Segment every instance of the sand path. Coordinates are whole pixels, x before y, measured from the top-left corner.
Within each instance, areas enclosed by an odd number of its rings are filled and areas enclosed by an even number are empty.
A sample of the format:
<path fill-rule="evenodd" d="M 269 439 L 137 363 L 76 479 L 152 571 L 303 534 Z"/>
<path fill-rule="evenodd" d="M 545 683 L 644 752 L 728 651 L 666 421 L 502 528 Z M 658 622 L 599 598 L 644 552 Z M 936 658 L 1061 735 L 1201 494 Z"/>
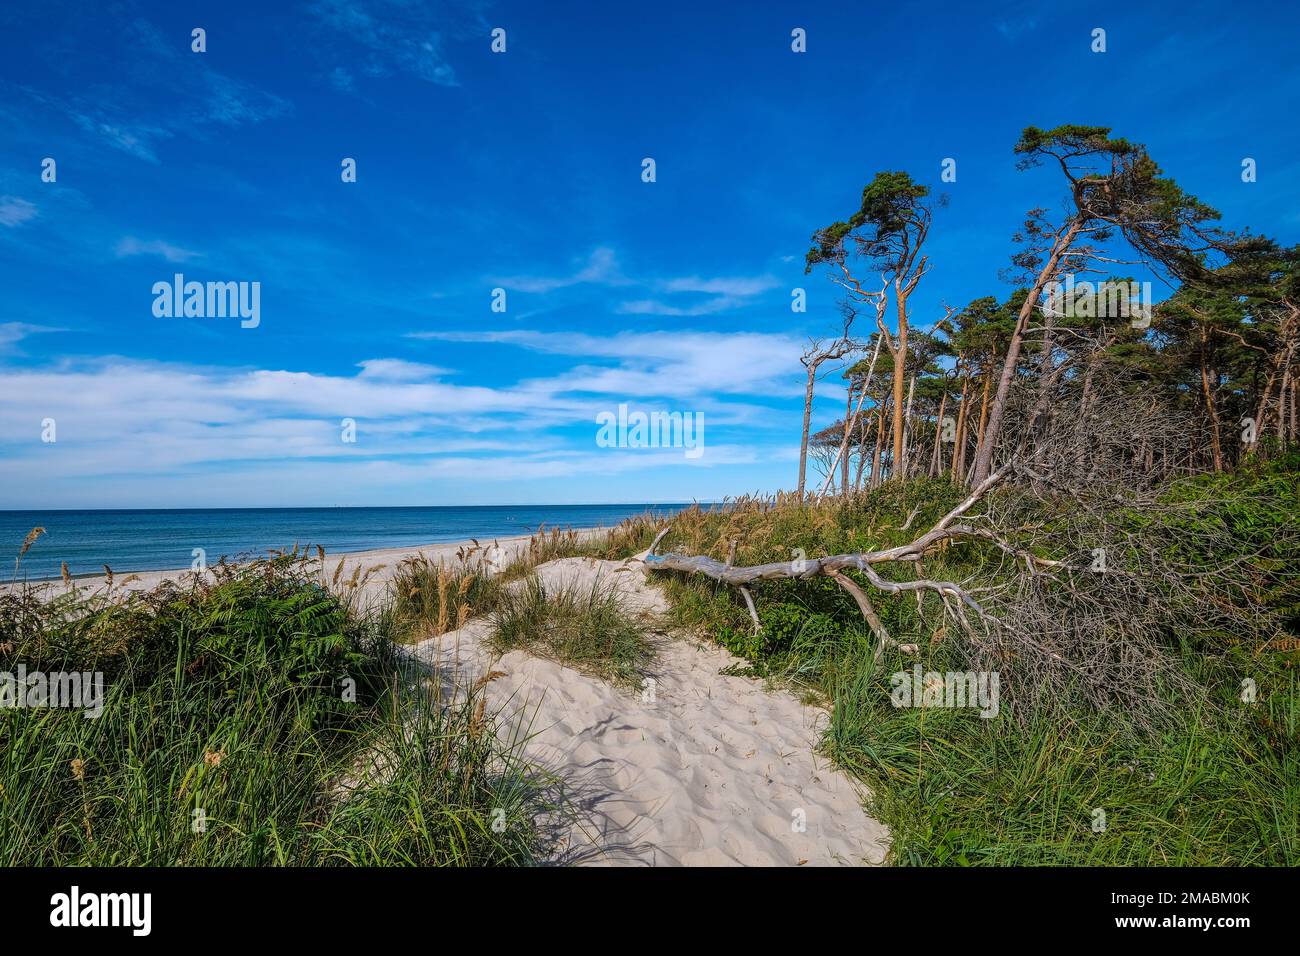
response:
<path fill-rule="evenodd" d="M 555 858 L 561 862 L 661 865 L 849 865 L 882 862 L 888 831 L 864 813 L 854 782 L 813 753 L 826 711 L 803 705 L 784 690 L 768 691 L 761 681 L 719 673 L 739 660 L 724 649 L 662 634 L 653 680 L 639 695 L 518 650 L 497 658 L 487 646 L 488 623 L 475 619 L 462 628 L 411 647 L 409 654 L 444 673 L 473 680 L 491 671 L 502 672 L 487 684 L 488 707 L 499 712 L 505 734 L 526 728 L 526 756 L 562 779 L 566 796 L 578 809 L 577 819 L 560 824 Z M 598 577 L 617 581 L 624 605 L 642 615 L 652 629 L 668 606 L 661 592 L 646 581 L 640 561 L 617 562 L 568 557 L 539 566 L 538 573 L 549 586 L 566 580 L 588 585 Z"/>

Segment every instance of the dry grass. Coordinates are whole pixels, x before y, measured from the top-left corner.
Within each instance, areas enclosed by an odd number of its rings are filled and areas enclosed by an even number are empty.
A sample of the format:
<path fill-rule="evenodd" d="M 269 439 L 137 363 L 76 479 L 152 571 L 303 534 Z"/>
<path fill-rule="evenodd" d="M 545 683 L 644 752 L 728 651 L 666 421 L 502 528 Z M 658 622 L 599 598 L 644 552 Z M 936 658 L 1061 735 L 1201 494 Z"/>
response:
<path fill-rule="evenodd" d="M 483 563 L 433 561 L 422 554 L 402 560 L 391 582 L 392 608 L 396 633 L 404 640 L 416 641 L 443 634 L 461 627 L 472 617 L 490 612 L 495 606 L 500 592 L 501 583 Z"/>

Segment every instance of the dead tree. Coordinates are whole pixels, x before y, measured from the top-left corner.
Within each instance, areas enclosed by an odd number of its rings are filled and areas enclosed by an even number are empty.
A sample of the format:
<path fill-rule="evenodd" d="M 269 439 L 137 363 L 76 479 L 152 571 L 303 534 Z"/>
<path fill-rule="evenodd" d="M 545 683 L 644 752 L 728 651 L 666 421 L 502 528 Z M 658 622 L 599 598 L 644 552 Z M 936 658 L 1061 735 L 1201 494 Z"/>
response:
<path fill-rule="evenodd" d="M 656 548 L 671 528 L 662 530 L 642 557 L 647 570 L 699 574 L 738 589 L 745 600 L 756 629 L 760 622 L 747 586 L 759 580 L 784 579 L 807 579 L 821 574 L 830 577 L 852 597 L 878 640 L 877 654 L 893 643 L 865 591 L 843 572 L 853 570 L 863 575 L 873 588 L 885 593 L 930 592 L 937 594 L 967 632 L 974 633 L 966 608 L 985 618 L 986 611 L 963 586 L 955 582 L 922 578 L 903 582 L 884 579 L 875 568 L 883 564 L 909 563 L 916 567 L 929 552 L 944 541 L 981 539 L 991 541 L 995 546 L 1034 567 L 1054 567 L 1061 563 L 1033 556 L 1010 545 L 992 531 L 957 521 L 994 487 L 1003 481 L 1012 469 L 1010 463 L 988 477 L 961 502 L 923 534 L 906 544 L 875 551 L 843 554 L 750 566 L 737 566 L 702 555 L 655 554 Z"/>
<path fill-rule="evenodd" d="M 846 313 L 842 335 L 827 346 L 816 339 L 799 359 L 807 371 L 807 377 L 803 416 L 798 482 L 798 494 L 802 496 L 805 490 L 812 407 L 816 379 L 820 367 L 826 362 L 838 360 L 859 349 L 859 345 L 848 336 L 854 315 L 849 308 Z"/>

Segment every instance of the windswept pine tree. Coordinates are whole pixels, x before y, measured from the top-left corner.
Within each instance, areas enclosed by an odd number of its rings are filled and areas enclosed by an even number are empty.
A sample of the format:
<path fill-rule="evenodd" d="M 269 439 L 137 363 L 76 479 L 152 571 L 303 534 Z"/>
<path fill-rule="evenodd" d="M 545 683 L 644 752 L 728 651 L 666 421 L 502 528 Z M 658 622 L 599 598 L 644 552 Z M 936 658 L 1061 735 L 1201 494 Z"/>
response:
<path fill-rule="evenodd" d="M 1013 241 L 1018 247 L 1003 278 L 1017 286 L 1004 300 L 988 294 L 929 322 L 912 314 L 911 297 L 933 263 L 923 249 L 943 202 L 905 172 L 881 172 L 865 187 L 860 208 L 849 218 L 815 231 L 805 270 L 824 265 L 844 292 L 846 315 L 874 311 L 877 331 L 865 340 L 851 340 L 846 329 L 831 348 L 810 351 L 799 490 L 804 493 L 808 443 L 824 475 L 822 491 L 877 487 L 885 478 L 943 474 L 975 487 L 1001 462 L 1016 460 L 1099 477 L 1112 467 L 1137 467 L 1147 481 L 1223 468 L 1269 442 L 1283 447 L 1297 440 L 1300 343 L 1299 249 L 1219 226 L 1219 214 L 1166 176 L 1142 145 L 1112 135 L 1108 127 L 1067 125 L 1049 129 L 1026 127 L 1014 148 L 1020 169 L 1043 166 L 1059 171 L 1066 188 L 1065 213 L 1053 219 L 1042 206 L 1031 210 Z M 811 426 L 812 384 L 827 361 L 841 362 L 846 389 L 844 418 L 815 433 Z M 1171 290 L 1156 307 L 1152 287 Z"/>
<path fill-rule="evenodd" d="M 863 190 L 860 208 L 847 219 L 813 233 L 813 245 L 806 255 L 806 271 L 826 263 L 852 303 L 878 305 L 892 283 L 894 295 L 896 325 L 894 334 L 888 330 L 882 310 L 877 311 L 878 328 L 893 358 L 892 406 L 893 420 L 891 467 L 895 467 L 904 457 L 905 404 L 904 385 L 908 360 L 908 338 L 910 325 L 909 300 L 930 265 L 923 249 L 931 225 L 935 203 L 929 202 L 930 188 L 915 182 L 906 172 L 880 172 Z M 879 273 L 885 286 L 876 292 L 867 276 Z M 854 255 L 863 262 L 855 275 Z"/>

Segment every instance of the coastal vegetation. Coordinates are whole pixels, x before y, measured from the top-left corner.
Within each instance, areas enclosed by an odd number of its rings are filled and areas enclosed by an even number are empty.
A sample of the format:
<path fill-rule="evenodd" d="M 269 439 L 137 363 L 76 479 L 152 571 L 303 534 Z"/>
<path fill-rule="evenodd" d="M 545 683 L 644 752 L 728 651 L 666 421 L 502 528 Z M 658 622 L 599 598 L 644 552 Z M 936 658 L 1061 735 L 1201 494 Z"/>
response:
<path fill-rule="evenodd" d="M 740 671 L 802 693 L 828 709 L 821 749 L 870 788 L 868 810 L 891 827 L 893 861 L 912 865 L 1295 865 L 1300 858 L 1300 574 L 1300 457 L 1294 454 L 1169 484 L 1158 495 L 1158 508 L 1110 512 L 1106 521 L 1075 530 L 1068 500 L 1041 501 L 1022 489 L 1007 488 L 989 501 L 977 522 L 1013 515 L 1016 527 L 1044 527 L 1030 535 L 1039 554 L 1061 558 L 1090 543 L 1123 539 L 1128 548 L 1111 559 L 1137 578 L 1131 596 L 1086 572 L 1025 583 L 1023 565 L 979 543 L 953 546 L 924 560 L 927 575 L 980 583 L 979 597 L 991 617 L 1022 624 L 1015 632 L 966 634 L 935 593 L 888 595 L 872 599 L 892 642 L 883 648 L 852 597 L 826 576 L 758 581 L 750 587 L 759 627 L 736 589 L 698 575 L 664 574 L 678 628 L 722 643 L 746 661 Z M 963 491 L 946 479 L 908 479 L 843 498 L 748 500 L 677 515 L 665 543 L 674 550 L 751 564 L 783 561 L 794 547 L 812 556 L 892 547 L 913 540 L 907 517 L 926 527 L 958 502 Z M 972 708 L 894 706 L 894 676 L 918 667 L 925 673 L 998 672 L 1001 682 L 1000 712 L 991 720 Z"/>
<path fill-rule="evenodd" d="M 500 738 L 476 687 L 450 697 L 394 653 L 392 611 L 362 616 L 350 595 L 321 584 L 321 561 L 290 553 L 131 593 L 75 589 L 51 600 L 27 586 L 0 592 L 0 671 L 103 672 L 105 697 L 100 715 L 89 719 L 83 710 L 38 706 L 0 711 L 0 854 L 5 865 L 487 865 L 531 863 L 542 846 L 533 819 L 543 810 L 542 783 L 520 757 L 520 741 Z"/>

